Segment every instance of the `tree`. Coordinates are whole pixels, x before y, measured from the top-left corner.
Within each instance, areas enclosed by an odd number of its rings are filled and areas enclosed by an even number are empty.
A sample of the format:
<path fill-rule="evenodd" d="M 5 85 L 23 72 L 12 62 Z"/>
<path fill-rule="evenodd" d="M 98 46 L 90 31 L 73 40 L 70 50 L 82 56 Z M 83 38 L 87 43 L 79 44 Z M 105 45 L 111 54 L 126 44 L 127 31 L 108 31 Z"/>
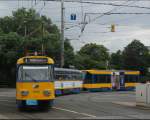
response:
<path fill-rule="evenodd" d="M 59 67 L 60 63 L 60 42 L 61 44 L 60 38 L 60 34 L 59 30 L 56 25 L 52 24 L 51 20 L 45 16 L 40 16 L 34 9 L 30 9 L 28 10 L 24 8 L 22 8 L 15 11 L 14 10 L 12 16 L 8 16 L 1 18 L 0 19 L 0 58 L 1 56 L 0 63 L 0 80 L 9 81 L 10 85 L 15 84 L 15 68 L 16 62 L 19 57 L 23 57 L 27 51 L 41 51 L 43 45 L 46 55 L 53 58 L 55 62 Z M 67 67 L 73 63 L 74 54 L 73 49 L 69 41 L 65 41 L 65 66 Z"/>
<path fill-rule="evenodd" d="M 103 46 L 104 45 L 99 45 L 91 43 L 89 44 L 87 44 L 82 47 L 79 52 L 77 52 L 75 59 L 75 66 L 80 69 L 106 69 L 106 64 L 109 59 L 109 56 L 108 49 Z"/>
<path fill-rule="evenodd" d="M 111 63 L 111 68 L 114 69 L 123 69 L 123 58 L 122 53 L 119 49 L 116 53 L 112 53 L 111 56 L 110 65 Z"/>
<path fill-rule="evenodd" d="M 9 83 L 10 86 L 14 86 L 15 84 L 15 69 L 16 61 L 21 55 L 22 57 L 22 53 L 19 52 L 21 47 L 22 46 L 21 41 L 23 41 L 23 38 L 17 34 L 15 33 L 10 33 L 6 34 L 1 34 L 0 37 L 0 59 L 1 57 L 0 62 L 0 81 L 2 81 L 2 80 Z"/>
<path fill-rule="evenodd" d="M 129 45 L 128 44 L 125 48 L 123 52 L 124 68 L 126 69 L 133 70 L 137 70 L 141 71 L 142 74 L 145 75 L 147 71 L 148 66 L 149 62 L 148 64 L 149 60 L 148 62 L 149 51 L 147 47 L 139 41 L 137 40 L 132 41 Z"/>
<path fill-rule="evenodd" d="M 14 32 L 19 35 L 23 37 L 24 37 L 24 41 L 22 41 L 22 48 L 24 48 L 24 50 L 33 51 L 41 50 L 43 44 L 45 50 L 48 56 L 54 58 L 55 63 L 59 65 L 58 66 L 60 65 L 60 33 L 56 25 L 52 24 L 51 19 L 50 19 L 45 16 L 40 16 L 34 9 L 30 9 L 28 10 L 24 8 L 22 8 L 15 11 L 14 10 L 12 16 L 7 16 L 3 18 L 0 18 L 0 33 L 2 32 L 6 34 L 11 33 L 9 32 Z M 72 51 L 68 51 L 72 49 L 73 49 L 71 45 L 70 42 L 65 42 L 65 49 L 69 52 L 65 52 L 65 54 L 71 54 L 69 55 L 64 55 L 68 57 L 66 57 L 67 62 L 72 62 L 72 58 L 68 56 L 75 56 L 74 55 L 73 50 Z M 68 66 L 66 62 L 66 65 L 64 66 Z"/>
<path fill-rule="evenodd" d="M 63 66 L 68 68 L 73 65 L 74 67 L 74 57 L 75 59 L 74 51 L 73 47 L 71 45 L 69 40 L 67 40 L 69 39 L 65 40 L 64 45 L 65 50 L 64 48 L 64 53 L 65 57 L 64 55 L 65 61 L 65 65 Z"/>

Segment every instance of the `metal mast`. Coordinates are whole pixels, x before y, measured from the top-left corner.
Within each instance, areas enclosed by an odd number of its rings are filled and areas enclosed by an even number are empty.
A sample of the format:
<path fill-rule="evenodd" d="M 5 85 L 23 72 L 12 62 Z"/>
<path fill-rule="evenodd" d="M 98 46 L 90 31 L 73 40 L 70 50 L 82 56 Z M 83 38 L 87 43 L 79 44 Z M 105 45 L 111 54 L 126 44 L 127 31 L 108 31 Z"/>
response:
<path fill-rule="evenodd" d="M 64 0 L 61 0 L 61 33 L 60 37 L 61 43 L 61 67 L 65 66 L 64 65 L 64 8 L 65 10 L 64 5 Z"/>

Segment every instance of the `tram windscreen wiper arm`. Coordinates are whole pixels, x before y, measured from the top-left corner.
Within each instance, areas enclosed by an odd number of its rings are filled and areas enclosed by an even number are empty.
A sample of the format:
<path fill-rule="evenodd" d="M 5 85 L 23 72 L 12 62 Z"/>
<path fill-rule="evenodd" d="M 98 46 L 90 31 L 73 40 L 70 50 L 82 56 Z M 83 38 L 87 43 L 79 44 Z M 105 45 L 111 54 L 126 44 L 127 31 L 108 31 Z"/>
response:
<path fill-rule="evenodd" d="M 28 74 L 26 72 L 25 75 L 29 77 L 32 81 L 37 82 L 37 80 L 36 80 Z"/>

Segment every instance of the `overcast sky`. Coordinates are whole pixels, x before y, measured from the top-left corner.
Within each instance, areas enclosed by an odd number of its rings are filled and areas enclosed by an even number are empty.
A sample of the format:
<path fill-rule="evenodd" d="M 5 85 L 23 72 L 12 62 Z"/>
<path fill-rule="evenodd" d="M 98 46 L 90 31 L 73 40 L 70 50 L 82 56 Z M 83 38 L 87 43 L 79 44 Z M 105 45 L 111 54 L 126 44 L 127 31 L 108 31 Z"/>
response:
<path fill-rule="evenodd" d="M 102 44 L 107 47 L 110 51 L 111 52 L 115 52 L 116 50 L 121 49 L 121 50 L 129 43 L 134 39 L 138 39 L 139 40 L 147 46 L 150 46 L 150 14 L 144 15 L 106 15 L 93 21 L 92 20 L 101 14 L 97 15 L 90 14 L 86 19 L 88 23 L 85 28 L 84 32 L 81 35 L 81 29 L 82 25 L 79 23 L 81 23 L 83 18 L 84 18 L 85 13 L 100 13 L 107 12 L 113 9 L 115 10 L 112 12 L 137 12 L 150 13 L 150 9 L 135 8 L 123 7 L 119 7 L 107 5 L 80 3 L 75 3 L 65 2 L 65 28 L 69 28 L 71 29 L 65 29 L 65 37 L 71 39 L 71 42 L 73 46 L 76 51 L 80 49 L 84 44 L 89 43 L 93 43 Z M 60 2 L 45 2 L 45 7 L 43 1 L 41 1 L 35 0 L 38 2 L 32 1 L 23 1 L 19 0 L 13 1 L 0 0 L 0 16 L 2 17 L 7 15 L 11 15 L 12 11 L 22 7 L 30 8 L 32 7 L 36 9 L 41 15 L 43 14 L 51 18 L 53 23 L 57 24 L 57 25 L 60 29 Z M 101 0 L 98 2 L 103 3 L 110 3 L 128 5 L 132 5 L 150 7 L 150 1 L 131 1 L 127 0 L 121 1 L 103 1 Z M 70 15 L 74 12 L 77 16 L 77 20 L 74 21 L 70 20 Z M 110 32 L 110 28 L 111 24 L 115 24 L 116 26 L 116 32 Z M 75 27 L 70 28 L 72 26 L 77 26 Z"/>

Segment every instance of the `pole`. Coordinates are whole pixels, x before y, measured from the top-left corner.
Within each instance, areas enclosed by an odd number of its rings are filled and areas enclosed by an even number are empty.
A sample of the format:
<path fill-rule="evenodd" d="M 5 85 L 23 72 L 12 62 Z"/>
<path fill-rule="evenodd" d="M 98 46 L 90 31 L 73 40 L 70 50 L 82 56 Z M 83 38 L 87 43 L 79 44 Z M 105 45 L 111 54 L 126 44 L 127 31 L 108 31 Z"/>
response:
<path fill-rule="evenodd" d="M 44 54 L 44 39 L 43 41 L 44 35 L 44 23 L 42 21 L 42 52 L 41 50 L 42 54 L 43 57 Z"/>
<path fill-rule="evenodd" d="M 64 65 L 64 8 L 65 10 L 64 5 L 64 0 L 61 0 L 61 33 L 60 37 L 61 43 L 61 65 L 59 66 L 63 67 Z"/>
<path fill-rule="evenodd" d="M 24 35 L 26 38 L 27 32 L 27 26 L 25 25 Z"/>

